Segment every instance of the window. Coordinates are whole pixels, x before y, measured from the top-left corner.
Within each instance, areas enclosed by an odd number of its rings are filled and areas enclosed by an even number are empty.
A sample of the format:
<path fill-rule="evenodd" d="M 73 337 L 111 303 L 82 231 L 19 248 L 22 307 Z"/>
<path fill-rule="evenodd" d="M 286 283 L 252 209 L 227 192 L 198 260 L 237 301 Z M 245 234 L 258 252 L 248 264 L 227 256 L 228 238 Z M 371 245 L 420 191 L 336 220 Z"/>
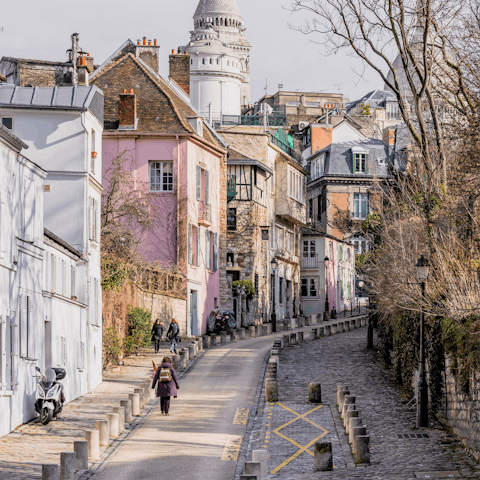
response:
<path fill-rule="evenodd" d="M 219 234 L 215 233 L 213 234 L 214 238 L 213 247 L 213 270 L 214 272 L 218 271 L 218 235 Z"/>
<path fill-rule="evenodd" d="M 24 240 L 31 243 L 34 243 L 35 227 L 36 199 L 35 196 L 35 184 L 34 180 L 30 179 L 25 179 L 24 182 L 24 226 Z"/>
<path fill-rule="evenodd" d="M 368 173 L 368 154 L 364 153 L 355 153 L 354 151 L 353 156 L 353 173 Z"/>
<path fill-rule="evenodd" d="M 314 298 L 318 296 L 317 285 L 317 279 L 315 278 L 302 278 L 301 281 L 301 296 L 303 297 L 310 298 Z"/>
<path fill-rule="evenodd" d="M 299 101 L 287 101 L 286 104 L 286 106 L 300 106 L 301 104 L 301 102 Z"/>
<path fill-rule="evenodd" d="M 310 166 L 310 180 L 314 180 L 318 178 L 322 175 L 323 175 L 323 166 L 324 158 L 322 154 L 320 157 L 318 157 L 311 161 Z"/>
<path fill-rule="evenodd" d="M 314 240 L 304 240 L 303 243 L 303 257 L 306 258 L 311 257 L 315 257 L 316 253 L 316 241 Z"/>
<path fill-rule="evenodd" d="M 255 274 L 254 280 L 255 296 L 258 296 L 259 294 L 259 275 L 257 274 Z"/>
<path fill-rule="evenodd" d="M 284 294 L 283 290 L 284 286 L 283 283 L 283 279 L 281 276 L 279 279 L 279 303 L 282 304 L 283 304 L 284 300 Z"/>
<path fill-rule="evenodd" d="M 61 336 L 57 336 L 57 365 L 61 367 L 67 366 L 67 345 L 66 338 Z"/>
<path fill-rule="evenodd" d="M 371 251 L 371 244 L 369 239 L 368 238 L 360 237 L 356 236 L 358 237 L 353 237 L 350 239 L 350 243 L 354 246 L 355 254 L 360 254 L 367 253 Z"/>
<path fill-rule="evenodd" d="M 19 295 L 19 313 L 20 335 L 20 356 L 29 359 L 35 359 L 35 353 L 34 348 L 36 339 L 34 337 L 33 298 L 32 296 L 23 293 Z"/>
<path fill-rule="evenodd" d="M 213 63 L 213 61 L 210 57 L 209 64 L 212 65 Z"/>
<path fill-rule="evenodd" d="M 306 106 L 311 107 L 320 108 L 321 106 L 321 102 L 306 102 Z"/>
<path fill-rule="evenodd" d="M 71 296 L 72 298 L 77 296 L 76 293 L 76 267 L 77 266 L 73 265 L 71 267 Z"/>
<path fill-rule="evenodd" d="M 369 212 L 368 197 L 368 193 L 354 193 L 354 219 L 365 219 Z"/>
<path fill-rule="evenodd" d="M 227 217 L 227 230 L 231 231 L 235 231 L 236 230 L 237 222 L 236 212 L 236 208 L 228 208 Z"/>
<path fill-rule="evenodd" d="M 285 248 L 285 230 L 283 227 L 276 225 L 275 228 L 275 248 L 279 250 L 284 250 Z"/>
<path fill-rule="evenodd" d="M 316 217 L 317 221 L 321 221 L 322 219 L 322 197 L 321 195 L 317 197 L 317 215 Z"/>
<path fill-rule="evenodd" d="M 166 161 L 164 162 L 150 162 L 150 192 L 168 192 L 173 191 L 173 161 Z"/>
<path fill-rule="evenodd" d="M 400 120 L 401 118 L 399 107 L 397 103 L 387 103 L 387 119 L 390 120 Z"/>
<path fill-rule="evenodd" d="M 304 197 L 304 176 L 295 170 L 291 169 L 290 171 L 289 180 L 290 180 L 289 191 L 290 196 L 299 202 L 303 204 L 305 200 Z"/>
<path fill-rule="evenodd" d="M 234 263 L 234 253 L 232 252 L 228 252 L 227 255 L 227 264 L 233 265 Z"/>
<path fill-rule="evenodd" d="M 94 174 L 95 172 L 95 159 L 97 155 L 96 152 L 96 135 L 95 130 L 92 130 L 91 135 L 91 173 Z"/>
<path fill-rule="evenodd" d="M 95 199 L 90 197 L 90 235 L 90 240 L 99 241 L 99 210 L 98 201 Z"/>
<path fill-rule="evenodd" d="M 205 65 L 205 59 L 202 59 L 202 64 Z"/>
<path fill-rule="evenodd" d="M 12 130 L 13 130 L 13 118 L 11 117 L 3 117 L 2 119 L 2 123 L 7 129 Z"/>
<path fill-rule="evenodd" d="M 196 170 L 196 197 L 197 201 L 204 202 L 206 204 L 210 204 L 209 197 L 209 172 L 201 167 L 197 165 Z"/>
<path fill-rule="evenodd" d="M 205 235 L 205 262 L 206 268 L 211 270 L 211 249 L 210 245 L 211 241 L 211 232 L 208 230 L 206 230 Z"/>
<path fill-rule="evenodd" d="M 294 254 L 294 233 L 290 231 L 286 231 L 286 251 L 292 254 Z"/>

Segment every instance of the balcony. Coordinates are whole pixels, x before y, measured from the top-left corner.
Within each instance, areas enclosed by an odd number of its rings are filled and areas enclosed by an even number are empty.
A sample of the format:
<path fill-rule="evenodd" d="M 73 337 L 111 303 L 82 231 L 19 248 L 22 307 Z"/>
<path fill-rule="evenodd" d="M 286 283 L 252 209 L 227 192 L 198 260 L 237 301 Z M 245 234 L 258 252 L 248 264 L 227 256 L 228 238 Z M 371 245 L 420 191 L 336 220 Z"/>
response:
<path fill-rule="evenodd" d="M 295 224 L 306 225 L 306 207 L 294 199 L 288 196 L 284 193 L 283 195 L 277 195 L 276 208 L 276 214 L 291 222 Z"/>
<path fill-rule="evenodd" d="M 198 221 L 199 225 L 209 228 L 212 224 L 212 220 L 211 205 L 206 203 L 205 201 L 201 201 L 200 203 L 199 201 L 199 212 Z"/>
<path fill-rule="evenodd" d="M 315 255 L 307 257 L 302 257 L 301 262 L 301 269 L 304 270 L 318 270 L 319 268 L 318 254 Z"/>

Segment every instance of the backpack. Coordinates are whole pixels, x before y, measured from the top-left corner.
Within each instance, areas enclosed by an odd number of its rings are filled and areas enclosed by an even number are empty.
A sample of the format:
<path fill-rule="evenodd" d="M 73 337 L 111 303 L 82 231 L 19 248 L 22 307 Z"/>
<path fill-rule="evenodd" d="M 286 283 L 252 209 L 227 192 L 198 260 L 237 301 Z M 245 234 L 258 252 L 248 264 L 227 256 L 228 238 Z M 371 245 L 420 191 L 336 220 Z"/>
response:
<path fill-rule="evenodd" d="M 172 376 L 171 371 L 169 368 L 161 368 L 160 374 L 159 377 L 159 382 L 162 383 L 168 383 L 172 380 Z"/>

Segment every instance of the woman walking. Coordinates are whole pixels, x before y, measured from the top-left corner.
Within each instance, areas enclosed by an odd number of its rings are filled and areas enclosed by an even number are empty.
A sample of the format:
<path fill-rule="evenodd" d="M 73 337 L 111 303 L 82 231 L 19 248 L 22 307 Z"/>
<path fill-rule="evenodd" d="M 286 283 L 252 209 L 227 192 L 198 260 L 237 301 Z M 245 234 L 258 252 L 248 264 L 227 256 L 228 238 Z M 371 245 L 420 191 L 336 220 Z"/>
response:
<path fill-rule="evenodd" d="M 155 342 L 155 353 L 158 353 L 160 348 L 160 343 L 162 339 L 163 335 L 163 326 L 159 319 L 158 318 L 152 328 L 152 336 L 151 341 Z"/>
<path fill-rule="evenodd" d="M 162 415 L 169 415 L 170 397 L 172 396 L 177 399 L 177 390 L 180 389 L 176 372 L 171 363 L 171 359 L 168 357 L 164 357 L 161 364 L 157 369 L 153 380 L 152 389 L 154 389 L 157 382 L 158 381 L 156 396 L 160 398 L 160 406 Z"/>
<path fill-rule="evenodd" d="M 167 337 L 170 341 L 170 347 L 171 353 L 177 354 L 177 345 L 181 340 L 179 326 L 176 319 L 174 318 L 171 322 L 167 333 Z"/>

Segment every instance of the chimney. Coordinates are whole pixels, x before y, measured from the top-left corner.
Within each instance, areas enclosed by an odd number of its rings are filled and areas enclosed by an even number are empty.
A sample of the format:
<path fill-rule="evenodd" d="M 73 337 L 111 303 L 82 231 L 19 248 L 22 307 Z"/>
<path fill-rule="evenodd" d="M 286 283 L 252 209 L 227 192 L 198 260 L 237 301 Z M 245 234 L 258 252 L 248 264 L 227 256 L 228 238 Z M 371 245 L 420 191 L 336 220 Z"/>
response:
<path fill-rule="evenodd" d="M 311 124 L 311 134 L 312 154 L 328 146 L 332 143 L 333 137 L 333 129 L 329 126 L 322 124 Z"/>
<path fill-rule="evenodd" d="M 86 62 L 86 63 L 90 73 L 93 73 L 94 69 L 94 60 L 90 53 L 89 52 L 85 58 Z"/>
<path fill-rule="evenodd" d="M 282 84 L 278 84 L 278 91 L 281 92 L 283 91 L 284 85 Z"/>
<path fill-rule="evenodd" d="M 172 50 L 172 54 L 169 56 L 169 60 L 170 70 L 169 75 L 170 79 L 174 81 L 190 96 L 190 61 L 191 57 L 187 52 L 183 53 L 175 53 L 175 50 Z"/>
<path fill-rule="evenodd" d="M 82 56 L 78 57 L 77 69 L 78 83 L 79 86 L 88 86 L 89 84 L 89 73 L 86 58 L 85 56 Z"/>
<path fill-rule="evenodd" d="M 135 56 L 142 61 L 156 73 L 160 72 L 159 71 L 159 54 L 160 46 L 158 46 L 156 38 L 155 40 L 154 38 L 153 45 L 151 40 L 149 40 L 147 45 L 147 37 L 143 37 L 142 41 L 138 40 L 135 49 Z"/>
<path fill-rule="evenodd" d="M 128 94 L 126 89 L 124 89 L 122 94 L 120 94 L 119 107 L 119 129 L 135 129 L 137 121 L 137 105 L 136 96 L 133 92 L 133 89 L 130 89 Z"/>
<path fill-rule="evenodd" d="M 388 146 L 393 147 L 395 144 L 395 127 L 391 126 L 386 128 L 383 131 L 383 140 Z"/>

